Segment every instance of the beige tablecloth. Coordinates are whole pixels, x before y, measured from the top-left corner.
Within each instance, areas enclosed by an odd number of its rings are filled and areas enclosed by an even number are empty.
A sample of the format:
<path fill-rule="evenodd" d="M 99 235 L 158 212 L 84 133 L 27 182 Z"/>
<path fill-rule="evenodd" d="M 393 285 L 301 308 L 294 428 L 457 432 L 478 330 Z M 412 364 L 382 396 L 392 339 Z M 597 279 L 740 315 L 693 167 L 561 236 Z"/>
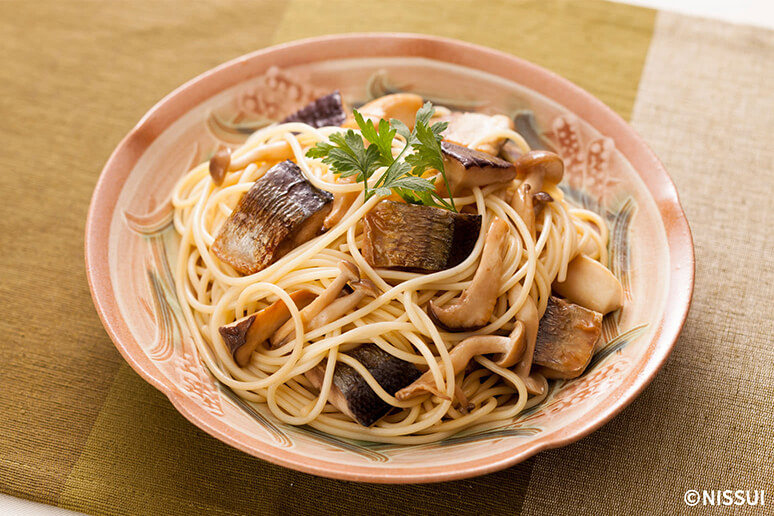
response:
<path fill-rule="evenodd" d="M 766 489 L 768 506 L 715 508 L 715 512 L 773 513 L 774 501 L 774 337 L 774 236 L 774 36 L 772 32 L 600 1 L 492 2 L 444 1 L 193 1 L 80 2 L 4 0 L 0 4 L 0 334 L 0 492 L 97 514 L 445 513 L 620 514 L 692 512 L 682 499 L 686 489 Z M 554 70 L 592 92 L 630 121 L 659 154 L 676 183 L 695 236 L 697 264 L 694 305 L 674 353 L 650 387 L 625 411 L 606 426 L 576 444 L 543 453 L 513 468 L 480 478 L 435 485 L 375 486 L 323 479 L 284 469 L 244 454 L 206 435 L 179 415 L 164 396 L 140 379 L 122 360 L 102 328 L 91 303 L 83 267 L 83 231 L 90 194 L 105 161 L 120 139 L 158 99 L 186 80 L 230 58 L 278 42 L 319 34 L 363 30 L 411 31 L 456 37 L 508 51 Z"/>

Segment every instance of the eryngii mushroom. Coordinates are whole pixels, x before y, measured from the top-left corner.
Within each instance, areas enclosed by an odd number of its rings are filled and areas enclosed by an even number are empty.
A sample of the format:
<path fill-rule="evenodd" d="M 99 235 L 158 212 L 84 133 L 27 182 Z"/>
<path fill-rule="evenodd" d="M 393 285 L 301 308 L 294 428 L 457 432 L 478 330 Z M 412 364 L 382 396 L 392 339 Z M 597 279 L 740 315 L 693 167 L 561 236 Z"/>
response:
<path fill-rule="evenodd" d="M 378 289 L 374 283 L 367 279 L 350 282 L 350 286 L 353 290 L 353 292 L 333 300 L 329 305 L 324 308 L 305 325 L 305 331 L 310 331 L 323 326 L 339 318 L 352 310 L 364 299 L 368 297 L 373 298 L 377 297 L 380 293 Z M 289 334 L 284 340 L 276 343 L 274 347 L 278 347 L 284 344 L 293 337 Z"/>
<path fill-rule="evenodd" d="M 513 180 L 516 176 L 516 168 L 512 163 L 492 155 L 442 140 L 441 145 L 444 161 L 444 169 L 452 194 L 456 195 L 475 186 L 485 186 L 491 184 L 504 184 Z M 444 196 L 445 185 L 443 181 L 436 178 L 436 184 Z"/>
<path fill-rule="evenodd" d="M 360 279 L 359 269 L 349 261 L 343 260 L 338 263 L 339 274 L 336 277 L 321 294 L 314 299 L 308 306 L 301 310 L 300 315 L 302 322 L 305 325 L 321 312 L 324 308 L 328 306 L 338 297 L 342 290 L 348 283 L 356 281 Z M 289 341 L 292 337 L 295 327 L 293 319 L 286 321 L 271 337 L 270 340 L 272 350 Z"/>
<path fill-rule="evenodd" d="M 604 315 L 619 308 L 623 305 L 623 289 L 617 278 L 604 265 L 584 254 L 580 254 L 568 263 L 566 278 L 564 282 L 555 281 L 552 285 L 552 290 L 558 294 L 577 304 L 600 313 Z"/>
<path fill-rule="evenodd" d="M 469 337 L 460 342 L 450 351 L 449 355 L 452 362 L 454 374 L 458 374 L 466 368 L 471 359 L 477 355 L 496 354 L 493 359 L 496 364 L 502 367 L 510 367 L 516 364 L 524 352 L 524 325 L 520 322 L 516 322 L 512 331 L 509 336 L 488 335 L 478 335 Z M 434 378 L 431 372 L 427 371 L 419 379 L 396 393 L 396 399 L 403 401 L 415 397 L 426 392 L 430 392 L 441 398 L 448 399 L 446 395 L 436 388 Z"/>
<path fill-rule="evenodd" d="M 546 311 L 541 319 L 535 347 L 534 364 L 540 367 L 536 370 L 547 378 L 558 379 L 568 379 L 575 378 L 583 372 L 590 362 L 601 334 L 602 314 L 552 296 L 549 301 Z"/>
<path fill-rule="evenodd" d="M 532 192 L 538 192 L 542 190 L 545 183 L 557 184 L 561 181 L 564 171 L 564 164 L 560 156 L 552 152 L 544 150 L 533 150 L 521 156 L 513 163 L 516 169 L 517 178 L 522 180 L 524 184 L 530 184 Z"/>
<path fill-rule="evenodd" d="M 223 326 L 219 328 L 219 332 L 237 364 L 241 367 L 247 366 L 253 351 L 287 321 L 291 318 L 290 312 L 283 300 L 278 300 L 258 312 Z M 317 297 L 311 291 L 304 289 L 292 293 L 290 296 L 296 306 L 300 310 L 310 304 Z"/>
<path fill-rule="evenodd" d="M 531 372 L 533 358 L 540 320 L 537 308 L 532 297 L 527 296 L 526 300 L 515 316 L 516 320 L 524 325 L 525 348 L 522 356 L 515 369 L 516 374 L 523 380 L 526 386 L 527 390 L 530 394 L 543 394 L 544 386 L 544 382 Z M 521 293 L 523 288 L 520 284 L 516 284 L 508 293 L 508 298 L 510 305 L 514 304 Z"/>
<path fill-rule="evenodd" d="M 499 130 L 512 130 L 514 126 L 513 121 L 504 115 L 487 115 L 479 113 L 463 112 L 465 113 L 453 113 L 449 118 L 449 124 L 443 134 L 444 140 L 458 144 L 464 147 L 468 147 L 477 142 L 481 137 Z M 476 145 L 474 149 L 495 157 L 506 138 L 499 137 L 492 141 L 486 141 Z"/>
<path fill-rule="evenodd" d="M 423 100 L 421 96 L 409 93 L 397 93 L 380 97 L 369 102 L 357 109 L 357 110 L 364 118 L 373 120 L 375 124 L 381 119 L 389 120 L 393 119 L 397 119 L 404 123 L 409 129 L 413 130 L 417 111 L 423 106 Z M 354 119 L 351 115 L 343 125 L 343 127 L 357 129 L 358 127 Z"/>
<path fill-rule="evenodd" d="M 217 151 L 212 157 L 209 162 L 209 172 L 214 184 L 219 187 L 222 184 L 231 162 L 231 152 L 229 148 L 225 148 Z"/>
<path fill-rule="evenodd" d="M 236 158 L 232 158 L 228 167 L 228 171 L 232 171 L 241 169 L 254 162 L 280 162 L 284 160 L 289 160 L 294 158 L 294 151 L 288 142 L 283 140 L 264 144 L 258 146 L 244 154 Z"/>
<path fill-rule="evenodd" d="M 492 221 L 487 233 L 480 263 L 468 288 L 455 300 L 442 307 L 437 306 L 432 299 L 428 305 L 428 314 L 439 326 L 450 331 L 467 331 L 481 328 L 487 324 L 494 310 L 498 294 L 503 267 L 503 256 L 509 230 L 509 225 L 500 218 L 495 217 Z"/>

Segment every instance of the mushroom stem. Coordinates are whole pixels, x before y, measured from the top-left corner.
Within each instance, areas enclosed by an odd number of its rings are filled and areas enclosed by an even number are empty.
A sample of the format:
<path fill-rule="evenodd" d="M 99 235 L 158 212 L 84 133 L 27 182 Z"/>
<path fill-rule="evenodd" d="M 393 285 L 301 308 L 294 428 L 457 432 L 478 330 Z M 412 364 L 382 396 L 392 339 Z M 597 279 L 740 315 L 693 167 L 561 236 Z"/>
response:
<path fill-rule="evenodd" d="M 623 303 L 623 289 L 620 282 L 605 266 L 584 254 L 580 254 L 568 263 L 566 278 L 564 282 L 554 281 L 552 288 L 556 293 L 581 306 L 598 312 L 604 315 L 621 307 Z"/>
<path fill-rule="evenodd" d="M 528 393 L 534 395 L 543 393 L 544 385 L 537 376 L 530 375 L 531 370 L 539 324 L 539 317 L 537 308 L 532 298 L 527 296 L 526 301 L 516 315 L 516 320 L 524 326 L 526 343 L 524 352 L 520 360 L 515 369 L 516 374 L 523 380 L 526 386 Z M 509 303 L 513 304 L 521 293 L 523 287 L 519 283 L 508 292 Z"/>
<path fill-rule="evenodd" d="M 461 331 L 477 329 L 486 325 L 494 310 L 499 289 L 503 266 L 503 253 L 509 229 L 508 223 L 499 218 L 495 217 L 492 222 L 487 233 L 481 260 L 471 283 L 459 298 L 442 307 L 438 307 L 432 299 L 428 306 L 428 314 L 438 325 L 450 331 Z"/>
<path fill-rule="evenodd" d="M 336 225 L 344 216 L 357 198 L 360 192 L 344 192 L 335 194 L 331 211 L 326 217 L 323 224 L 323 227 L 326 231 Z M 354 176 L 344 178 L 340 179 L 340 182 L 350 183 L 354 181 Z"/>
<path fill-rule="evenodd" d="M 335 300 L 347 283 L 360 279 L 359 271 L 355 265 L 348 261 L 342 260 L 338 265 L 340 272 L 330 285 L 313 301 L 300 312 L 302 324 L 306 325 L 310 321 Z M 291 339 L 295 329 L 294 321 L 291 319 L 281 326 L 271 337 L 271 349 L 275 349 Z"/>
<path fill-rule="evenodd" d="M 397 119 L 404 123 L 411 130 L 413 130 L 417 111 L 423 106 L 423 100 L 421 96 L 410 93 L 397 93 L 383 96 L 375 99 L 358 108 L 358 111 L 364 118 L 371 119 L 376 123 L 381 119 L 389 120 L 393 119 Z M 342 125 L 343 127 L 357 129 L 358 127 L 354 119 L 351 115 Z"/>
<path fill-rule="evenodd" d="M 323 326 L 337 319 L 355 308 L 359 302 L 367 297 L 373 298 L 379 295 L 378 289 L 374 283 L 366 279 L 352 282 L 350 286 L 354 289 L 353 293 L 334 299 L 328 306 L 324 308 L 306 324 L 305 331 L 310 331 Z M 282 345 L 291 339 L 289 335 L 286 339 L 277 345 Z"/>
<path fill-rule="evenodd" d="M 254 350 L 267 339 L 290 318 L 290 313 L 283 300 L 278 300 L 266 308 L 256 313 L 219 328 L 220 333 L 224 342 L 231 352 L 236 363 L 241 367 L 247 366 Z M 312 302 L 316 296 L 310 291 L 304 289 L 294 292 L 290 296 L 297 308 L 301 310 Z"/>
<path fill-rule="evenodd" d="M 495 353 L 494 362 L 501 367 L 510 367 L 517 363 L 524 350 L 524 326 L 521 322 L 517 322 L 509 336 L 485 335 L 478 335 L 469 337 L 458 344 L 452 349 L 449 355 L 453 366 L 453 371 L 455 375 L 464 370 L 467 365 L 474 356 Z M 446 395 L 436 390 L 432 373 L 428 371 L 413 383 L 397 392 L 395 397 L 401 401 L 410 399 L 426 392 L 430 392 L 444 399 L 449 399 Z"/>
<path fill-rule="evenodd" d="M 525 223 L 531 235 L 533 242 L 535 241 L 536 235 L 535 214 L 533 197 L 530 193 L 532 186 L 526 183 L 522 183 L 514 193 L 510 203 L 513 208 Z"/>

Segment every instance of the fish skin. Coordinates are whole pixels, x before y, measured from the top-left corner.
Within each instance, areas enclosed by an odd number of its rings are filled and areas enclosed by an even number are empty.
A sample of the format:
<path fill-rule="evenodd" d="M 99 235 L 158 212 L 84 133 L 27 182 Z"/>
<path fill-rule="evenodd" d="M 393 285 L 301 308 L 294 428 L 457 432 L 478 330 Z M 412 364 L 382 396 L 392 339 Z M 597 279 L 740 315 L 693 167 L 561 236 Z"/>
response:
<path fill-rule="evenodd" d="M 602 314 L 582 307 L 559 298 L 551 296 L 545 312 L 539 324 L 533 360 L 533 365 L 542 366 L 539 371 L 549 378 L 575 378 L 583 372 L 592 358 L 596 344 L 601 334 Z"/>
<path fill-rule="evenodd" d="M 332 208 L 333 197 L 331 193 L 317 188 L 305 178 L 300 168 L 293 161 L 286 160 L 275 165 L 246 192 L 235 209 L 220 229 L 211 249 L 216 256 L 243 274 L 251 274 L 263 269 L 297 246 L 319 234 L 324 220 Z"/>
<path fill-rule="evenodd" d="M 346 400 L 350 412 L 357 422 L 364 426 L 370 426 L 390 411 L 392 406 L 386 403 L 374 392 L 363 378 L 351 367 L 346 364 L 338 363 L 334 374 L 333 383 L 341 392 Z M 347 354 L 360 362 L 374 377 L 384 390 L 393 395 L 399 390 L 412 383 L 421 376 L 420 372 L 413 364 L 399 359 L 384 351 L 374 344 L 364 344 Z"/>
<path fill-rule="evenodd" d="M 313 127 L 318 128 L 330 126 L 340 126 L 347 117 L 339 90 L 335 90 L 334 92 L 316 99 L 299 110 L 283 119 L 280 123 L 297 122 L 305 123 Z"/>
<path fill-rule="evenodd" d="M 402 203 L 386 200 L 376 205 L 364 218 L 364 234 L 363 253 L 366 260 L 372 267 L 396 268 L 427 272 L 443 270 L 458 265 L 471 253 L 479 235 L 481 224 L 481 215 L 456 213 L 439 208 Z"/>

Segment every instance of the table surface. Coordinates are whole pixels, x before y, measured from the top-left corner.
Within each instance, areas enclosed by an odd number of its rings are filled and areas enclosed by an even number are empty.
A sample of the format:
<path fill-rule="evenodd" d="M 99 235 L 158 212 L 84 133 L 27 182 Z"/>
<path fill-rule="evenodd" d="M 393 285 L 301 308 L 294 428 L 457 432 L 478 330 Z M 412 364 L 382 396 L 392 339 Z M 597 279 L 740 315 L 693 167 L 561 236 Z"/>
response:
<path fill-rule="evenodd" d="M 771 413 L 774 396 L 774 272 L 774 208 L 770 199 L 774 189 L 774 31 L 601 1 L 490 2 L 393 0 L 388 8 L 376 1 L 328 0 L 189 2 L 46 2 L 0 1 L 0 109 L 5 121 L 0 127 L 0 309 L 0 383 L 0 512 L 41 514 L 46 506 L 26 504 L 30 500 L 93 514 L 150 514 L 324 512 L 471 512 L 541 514 L 686 513 L 683 495 L 688 489 L 766 490 L 771 500 L 767 507 L 724 507 L 723 511 L 770 513 L 774 500 L 774 442 Z M 542 453 L 510 469 L 479 478 L 433 485 L 378 486 L 323 479 L 274 466 L 226 446 L 184 420 L 164 397 L 128 368 L 103 330 L 91 303 L 83 265 L 83 231 L 90 195 L 102 167 L 115 145 L 153 104 L 178 85 L 221 62 L 264 46 L 308 36 L 365 29 L 411 31 L 459 38 L 511 52 L 553 70 L 584 87 L 629 120 L 661 158 L 676 183 L 694 234 L 697 264 L 694 304 L 676 348 L 658 377 L 632 405 L 602 429 L 573 445 Z M 762 4 L 757 18 L 743 14 L 750 1 L 739 1 L 728 19 L 773 26 L 770 7 Z M 712 15 L 715 2 L 687 2 L 681 6 L 700 5 L 698 13 Z"/>

